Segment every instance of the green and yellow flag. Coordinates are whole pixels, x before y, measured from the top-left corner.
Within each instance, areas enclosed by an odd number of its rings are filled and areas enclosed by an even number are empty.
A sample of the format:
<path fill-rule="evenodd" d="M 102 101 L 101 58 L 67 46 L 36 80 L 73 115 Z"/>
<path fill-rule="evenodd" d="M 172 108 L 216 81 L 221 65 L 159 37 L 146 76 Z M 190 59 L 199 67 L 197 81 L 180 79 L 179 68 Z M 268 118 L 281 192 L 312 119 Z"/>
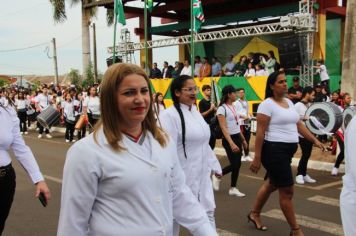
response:
<path fill-rule="evenodd" d="M 126 25 L 125 13 L 124 12 L 122 0 L 115 0 L 114 5 L 114 10 L 117 21 L 123 25 Z"/>

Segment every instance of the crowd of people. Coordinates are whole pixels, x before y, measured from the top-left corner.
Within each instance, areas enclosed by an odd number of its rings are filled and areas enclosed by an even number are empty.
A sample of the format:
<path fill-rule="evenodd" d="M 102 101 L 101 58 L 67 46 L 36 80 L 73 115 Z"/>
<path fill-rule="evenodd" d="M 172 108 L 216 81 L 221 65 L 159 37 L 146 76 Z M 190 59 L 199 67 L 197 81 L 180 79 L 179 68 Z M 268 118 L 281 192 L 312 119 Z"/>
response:
<path fill-rule="evenodd" d="M 70 142 L 81 139 L 69 149 L 64 169 L 58 235 L 114 235 L 118 232 L 123 235 L 155 235 L 160 233 L 177 236 L 181 224 L 194 235 L 216 235 L 214 190 L 219 191 L 220 182 L 225 175 L 231 173 L 229 196 L 246 197 L 237 184 L 242 161 L 251 161 L 250 170 L 256 174 L 263 165 L 266 171 L 265 182 L 257 192 L 256 199 L 247 217 L 257 230 L 267 231 L 267 227 L 262 223 L 260 214 L 270 195 L 278 189 L 281 208 L 291 228 L 290 235 L 304 235 L 295 217 L 293 205 L 294 179 L 298 184 L 313 183 L 317 182 L 307 174 L 307 165 L 314 145 L 323 150 L 327 150 L 325 137 L 315 137 L 304 125 L 306 109 L 315 101 L 330 101 L 343 108 L 350 106 L 351 98 L 349 94 L 337 92 L 328 95 L 327 83 L 317 84 L 313 87 L 302 88 L 297 77 L 293 79 L 293 86 L 288 90 L 284 71 L 276 68 L 275 56 L 270 52 L 267 58 L 254 56 L 242 57 L 240 63 L 234 64 L 231 58 L 224 68 L 209 65 L 208 59 L 204 58 L 199 68 L 195 65 L 195 72 L 202 76 L 214 76 L 213 71 L 226 76 L 240 75 L 251 76 L 252 68 L 259 72 L 263 63 L 267 75 L 266 98 L 258 107 L 254 158 L 250 156 L 251 117 L 244 88 L 238 88 L 228 85 L 223 88 L 220 104 L 213 104 L 211 97 L 211 88 L 208 84 L 202 87 L 204 98 L 196 105 L 198 88 L 188 69 L 174 78 L 175 69 L 169 70 L 168 63 L 164 63 L 163 76 L 158 76 L 160 72 L 156 64 L 151 72 L 154 78 L 171 75 L 174 79 L 170 88 L 173 106 L 166 108 L 162 93 L 152 94 L 148 75 L 136 65 L 121 63 L 110 66 L 104 76 L 103 83 L 90 86 L 86 92 L 72 86 L 65 88 L 50 85 L 33 92 L 15 87 L 0 90 L 1 117 L 9 109 L 13 115 L 10 120 L 18 120 L 13 125 L 18 132 L 17 138 L 25 145 L 21 136 L 27 134 L 30 127 L 38 129 L 38 139 L 45 133 L 47 138 L 51 138 L 50 131 L 35 121 L 35 117 L 51 105 L 61 113 L 61 122 L 66 126 L 65 141 Z M 222 169 L 214 151 L 217 139 L 221 139 L 230 164 Z M 300 144 L 302 151 L 297 174 L 294 178 L 291 166 L 291 159 Z M 42 183 L 36 193 L 45 192 L 49 201 L 49 191 L 42 179 L 37 164 L 33 166 L 40 177 L 32 181 Z M 80 117 L 87 117 L 90 135 L 86 137 L 86 125 L 75 129 Z M 6 164 L 0 163 L 0 170 L 12 163 L 9 157 Z M 343 153 L 335 164 L 336 170 L 343 159 Z M 7 200 L 8 210 L 11 206 L 12 200 Z M 4 226 L 7 215 L 1 219 Z M 334 141 L 340 142 L 336 133 Z M 26 147 L 26 153 L 32 152 Z M 189 60 L 184 63 L 189 67 Z M 12 117 L 17 113 L 18 119 Z"/>

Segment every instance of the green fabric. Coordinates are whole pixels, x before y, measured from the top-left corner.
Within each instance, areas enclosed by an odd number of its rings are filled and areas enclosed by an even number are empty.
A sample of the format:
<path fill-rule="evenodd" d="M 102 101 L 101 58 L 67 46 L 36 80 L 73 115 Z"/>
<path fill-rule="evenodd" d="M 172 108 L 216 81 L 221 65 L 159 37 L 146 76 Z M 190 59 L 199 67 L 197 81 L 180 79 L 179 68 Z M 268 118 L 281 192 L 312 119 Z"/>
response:
<path fill-rule="evenodd" d="M 171 86 L 171 84 L 167 90 L 166 94 L 164 95 L 164 99 L 172 99 L 171 92 L 170 93 Z"/>
<path fill-rule="evenodd" d="M 195 32 L 199 32 L 200 29 L 205 20 L 203 11 L 202 6 L 202 4 L 200 0 L 194 0 L 193 3 L 193 7 L 194 25 L 194 30 Z"/>
<path fill-rule="evenodd" d="M 117 21 L 123 25 L 126 25 L 125 13 L 124 12 L 122 0 L 115 0 L 115 2 L 114 9 Z"/>
<path fill-rule="evenodd" d="M 340 18 L 338 19 L 333 19 L 327 20 L 326 25 L 326 53 L 325 64 L 329 75 L 341 75 L 341 46 L 340 48 L 341 42 L 341 20 Z"/>
<path fill-rule="evenodd" d="M 330 91 L 331 93 L 335 91 L 340 89 L 340 85 L 339 83 L 341 80 L 341 75 L 331 75 L 333 76 L 328 76 L 330 77 L 329 84 Z"/>
<path fill-rule="evenodd" d="M 149 12 L 152 12 L 153 6 L 153 0 L 147 0 L 147 7 Z"/>
<path fill-rule="evenodd" d="M 261 100 L 257 95 L 246 79 L 245 77 L 221 77 L 219 81 L 218 80 L 218 85 L 221 89 L 225 86 L 228 85 L 232 85 L 236 88 L 245 88 L 246 100 L 251 101 Z"/>
<path fill-rule="evenodd" d="M 152 94 L 155 94 L 156 92 L 152 83 L 150 79 L 149 82 L 150 80 L 149 84 L 150 82 L 150 86 Z"/>

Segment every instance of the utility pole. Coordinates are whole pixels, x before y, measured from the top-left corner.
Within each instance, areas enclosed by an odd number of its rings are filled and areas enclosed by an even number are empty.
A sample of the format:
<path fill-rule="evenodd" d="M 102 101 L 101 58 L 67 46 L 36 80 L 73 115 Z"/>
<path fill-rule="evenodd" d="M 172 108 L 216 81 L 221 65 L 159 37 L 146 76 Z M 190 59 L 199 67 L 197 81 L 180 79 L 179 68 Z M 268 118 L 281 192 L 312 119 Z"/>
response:
<path fill-rule="evenodd" d="M 98 82 L 98 78 L 97 63 L 97 57 L 96 40 L 96 30 L 95 23 L 93 23 L 93 49 L 94 53 L 93 51 L 94 61 L 93 59 L 94 63 L 94 82 L 96 83 Z"/>
<path fill-rule="evenodd" d="M 55 38 L 52 39 L 53 47 L 53 59 L 54 63 L 55 77 L 55 82 L 54 82 L 57 87 L 58 83 L 58 72 L 57 59 L 56 46 L 56 42 Z"/>

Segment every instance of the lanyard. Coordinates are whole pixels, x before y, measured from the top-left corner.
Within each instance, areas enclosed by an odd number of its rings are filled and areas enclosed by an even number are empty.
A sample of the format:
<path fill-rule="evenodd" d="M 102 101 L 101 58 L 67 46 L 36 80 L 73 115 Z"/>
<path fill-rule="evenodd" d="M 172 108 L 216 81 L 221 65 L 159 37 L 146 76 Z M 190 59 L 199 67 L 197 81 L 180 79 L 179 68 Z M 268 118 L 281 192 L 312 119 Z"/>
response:
<path fill-rule="evenodd" d="M 231 108 L 227 103 L 226 105 L 231 111 L 232 112 L 235 119 L 238 124 L 238 116 L 234 106 Z"/>

